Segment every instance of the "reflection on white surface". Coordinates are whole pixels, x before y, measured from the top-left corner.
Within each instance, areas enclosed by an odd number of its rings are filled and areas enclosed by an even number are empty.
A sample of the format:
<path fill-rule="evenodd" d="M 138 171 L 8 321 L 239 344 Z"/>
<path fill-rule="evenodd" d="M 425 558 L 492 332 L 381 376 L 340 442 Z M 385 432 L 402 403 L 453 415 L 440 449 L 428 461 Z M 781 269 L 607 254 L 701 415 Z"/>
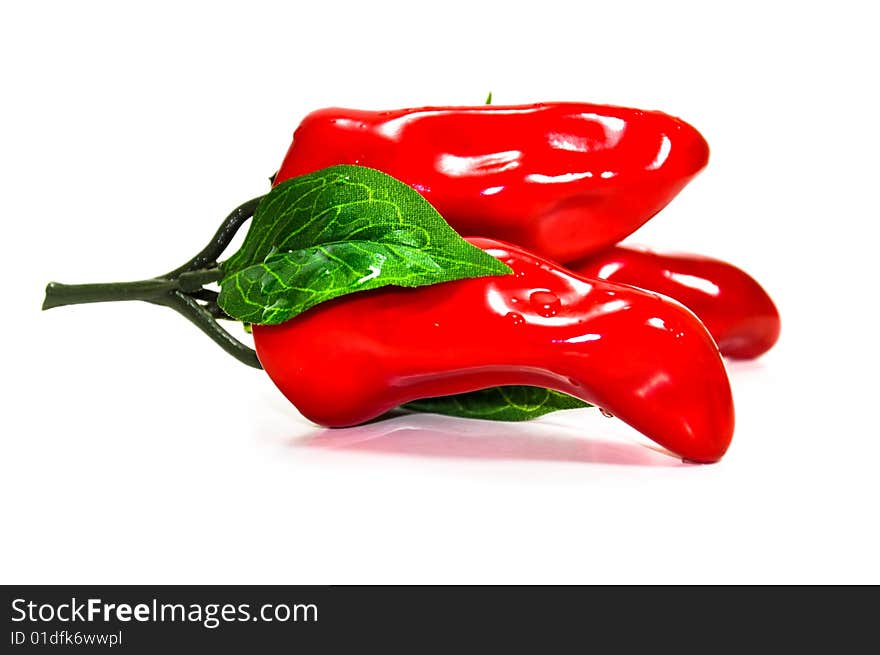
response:
<path fill-rule="evenodd" d="M 692 466 L 656 446 L 614 437 L 613 425 L 591 408 L 556 413 L 554 423 L 546 418 L 524 423 L 510 423 L 421 414 L 404 415 L 350 428 L 317 430 L 311 436 L 295 440 L 292 445 L 326 449 L 433 458 L 545 461 L 655 467 L 671 467 Z M 585 437 L 583 432 L 607 435 L 602 438 Z M 618 421 L 625 433 L 631 429 Z M 594 430 L 592 426 L 603 426 L 604 430 Z M 571 415 L 566 426 L 564 414 Z"/>

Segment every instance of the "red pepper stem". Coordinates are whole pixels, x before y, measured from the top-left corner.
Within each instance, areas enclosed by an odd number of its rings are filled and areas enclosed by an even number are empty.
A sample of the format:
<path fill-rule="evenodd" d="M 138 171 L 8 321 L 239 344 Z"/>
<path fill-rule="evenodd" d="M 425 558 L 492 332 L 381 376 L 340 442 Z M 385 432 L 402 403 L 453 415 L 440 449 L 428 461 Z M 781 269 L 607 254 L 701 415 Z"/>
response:
<path fill-rule="evenodd" d="M 164 275 L 151 279 L 138 281 L 72 285 L 50 282 L 46 288 L 43 310 L 61 306 L 87 303 L 137 300 L 170 307 L 192 322 L 227 352 L 243 363 L 255 368 L 262 368 L 254 350 L 236 339 L 218 323 L 217 318 L 228 318 L 216 303 L 216 293 L 202 286 L 222 279 L 222 272 L 217 265 L 217 260 L 246 220 L 252 217 L 262 197 L 241 204 L 227 217 L 207 246 L 185 264 Z"/>

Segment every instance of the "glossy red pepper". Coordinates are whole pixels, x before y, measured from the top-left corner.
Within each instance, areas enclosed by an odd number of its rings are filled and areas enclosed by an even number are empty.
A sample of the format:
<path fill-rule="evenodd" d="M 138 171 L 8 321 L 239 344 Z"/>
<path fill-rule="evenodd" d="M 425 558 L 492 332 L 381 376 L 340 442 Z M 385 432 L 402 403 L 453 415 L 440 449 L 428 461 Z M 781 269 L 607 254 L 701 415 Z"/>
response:
<path fill-rule="evenodd" d="M 669 296 L 684 304 L 698 316 L 715 339 L 722 354 L 731 358 L 748 359 L 757 357 L 769 350 L 777 341 L 780 333 L 780 316 L 774 303 L 762 286 L 744 271 L 724 261 L 693 254 L 664 254 L 634 247 L 616 246 L 586 260 L 566 265 L 571 269 L 587 277 L 596 278 L 632 285 Z"/>
<path fill-rule="evenodd" d="M 559 261 L 571 261 L 615 244 L 660 211 L 708 162 L 708 145 L 695 128 L 679 119 L 660 112 L 582 103 L 544 103 L 516 106 L 438 107 L 384 111 L 368 111 L 334 108 L 318 110 L 306 116 L 297 129 L 288 152 L 276 176 L 275 183 L 335 164 L 356 164 L 377 168 L 407 183 L 424 195 L 459 233 L 492 237 L 512 242 Z"/>
<path fill-rule="evenodd" d="M 469 240 L 514 268 L 514 275 L 467 279 L 414 289 L 387 287 L 329 301 L 277 326 L 252 326 L 258 358 L 271 379 L 306 418 L 326 426 L 348 426 L 365 422 L 409 401 L 504 385 L 530 385 L 555 389 L 600 406 L 680 457 L 697 462 L 712 462 L 724 455 L 733 434 L 734 416 L 730 385 L 715 343 L 698 319 L 680 304 L 659 295 L 623 285 L 583 278 L 515 246 L 485 239 Z"/>

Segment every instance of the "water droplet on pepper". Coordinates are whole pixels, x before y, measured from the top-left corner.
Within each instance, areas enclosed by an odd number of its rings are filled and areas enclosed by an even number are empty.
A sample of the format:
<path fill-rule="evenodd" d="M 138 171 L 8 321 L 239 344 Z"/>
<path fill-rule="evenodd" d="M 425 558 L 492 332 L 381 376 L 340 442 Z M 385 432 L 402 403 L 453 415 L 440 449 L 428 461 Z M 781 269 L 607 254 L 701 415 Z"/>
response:
<path fill-rule="evenodd" d="M 557 295 L 548 291 L 539 290 L 531 293 L 530 297 L 530 301 L 538 314 L 545 317 L 550 317 L 556 315 L 561 306 L 561 303 Z"/>

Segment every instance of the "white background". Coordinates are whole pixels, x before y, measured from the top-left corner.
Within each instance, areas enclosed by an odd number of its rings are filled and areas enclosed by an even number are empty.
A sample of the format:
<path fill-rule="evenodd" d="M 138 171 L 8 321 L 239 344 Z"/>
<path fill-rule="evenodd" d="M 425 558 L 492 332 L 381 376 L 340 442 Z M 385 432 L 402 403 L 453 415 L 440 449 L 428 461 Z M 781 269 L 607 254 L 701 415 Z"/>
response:
<path fill-rule="evenodd" d="M 2 195 L 2 454 L 0 458 L 0 583 L 317 583 L 880 582 L 878 525 L 877 322 L 878 117 L 876 28 L 863 2 L 808 3 L 742 2 L 726 8 L 713 3 L 467 2 L 131 3 L 83 2 L 5 3 L 0 18 L 0 187 Z M 174 267 L 199 249 L 231 207 L 265 191 L 303 114 L 327 105 L 380 108 L 434 104 L 480 104 L 491 89 L 498 104 L 555 100 L 582 100 L 664 110 L 697 125 L 712 146 L 711 164 L 671 205 L 630 239 L 657 247 L 702 252 L 737 263 L 757 277 L 776 298 L 784 321 L 779 345 L 759 362 L 730 366 L 739 422 L 730 452 L 717 466 L 686 466 L 651 449 L 620 423 L 588 410 L 551 416 L 526 426 L 419 417 L 329 433 L 304 421 L 261 372 L 242 367 L 171 311 L 139 303 L 38 310 L 46 281 L 84 282 L 140 279 Z"/>

